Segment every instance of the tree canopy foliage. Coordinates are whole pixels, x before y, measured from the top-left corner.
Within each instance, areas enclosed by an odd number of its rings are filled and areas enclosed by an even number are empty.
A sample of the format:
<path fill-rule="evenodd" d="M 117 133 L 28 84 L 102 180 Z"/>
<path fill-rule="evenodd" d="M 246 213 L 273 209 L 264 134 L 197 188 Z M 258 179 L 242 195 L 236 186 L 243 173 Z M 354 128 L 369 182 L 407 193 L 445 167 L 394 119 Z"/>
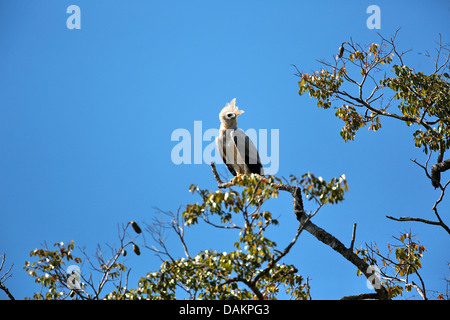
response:
<path fill-rule="evenodd" d="M 344 174 L 329 181 L 308 172 L 285 183 L 275 177 L 262 177 L 258 175 L 240 175 L 228 182 L 223 183 L 212 163 L 211 165 L 219 190 L 204 189 L 192 184 L 188 190 L 199 200 L 175 212 L 165 212 L 166 221 L 155 221 L 144 230 L 151 234 L 154 241 L 154 245 L 138 242 L 143 231 L 134 220 L 121 227 L 119 235 L 119 246 L 107 257 L 99 247 L 95 259 L 82 252 L 75 257 L 75 242 L 53 244 L 53 248 L 45 247 L 30 252 L 31 261 L 26 262 L 24 269 L 43 288 L 29 299 L 175 299 L 179 298 L 200 299 L 275 299 L 281 296 L 296 299 L 310 299 L 310 284 L 294 265 L 283 262 L 304 231 L 308 232 L 323 244 L 327 245 L 356 267 L 357 275 L 364 275 L 373 286 L 375 291 L 367 294 L 342 297 L 346 299 L 372 298 L 387 299 L 401 296 L 404 291 L 415 289 L 422 298 L 428 299 L 424 281 L 420 275 L 425 248 L 411 233 L 403 233 L 383 251 L 373 244 L 357 248 L 344 246 L 336 237 L 314 224 L 313 218 L 324 205 L 336 205 L 344 200 L 349 187 Z M 434 62 L 434 71 L 428 75 L 404 63 L 406 52 L 399 52 L 395 42 L 396 34 L 388 40 L 382 37 L 380 42 L 364 46 L 350 42 L 344 42 L 333 62 L 320 61 L 324 68 L 309 73 L 297 71 L 300 96 L 307 93 L 316 100 L 319 108 L 335 110 L 335 114 L 343 123 L 340 135 L 346 142 L 355 140 L 358 130 L 366 126 L 373 132 L 382 129 L 382 117 L 393 118 L 416 128 L 412 136 L 415 147 L 421 148 L 427 157 L 426 163 L 413 162 L 421 167 L 433 186 L 442 192 L 432 208 L 433 219 L 408 217 L 388 218 L 399 221 L 414 221 L 450 230 L 437 210 L 450 181 L 441 182 L 441 173 L 450 168 L 450 160 L 443 160 L 450 145 L 450 120 L 449 47 L 439 43 L 436 57 L 424 54 Z M 203 250 L 193 253 L 184 239 L 185 228 L 194 228 L 201 223 L 230 232 L 230 236 L 235 238 L 232 251 Z M 298 222 L 297 232 L 289 236 L 291 241 L 284 247 L 268 237 L 268 231 L 279 224 L 275 213 L 266 209 L 265 202 L 276 201 L 280 192 L 287 192 L 293 198 L 293 212 Z M 139 256 L 142 249 L 150 250 L 163 260 L 160 268 L 143 275 L 137 284 L 128 284 L 130 268 L 122 261 L 130 249 Z M 173 255 L 166 246 L 163 231 L 168 229 L 177 235 L 184 253 L 182 257 Z M 67 272 L 68 266 L 74 263 L 88 265 L 100 275 L 99 279 L 75 270 Z M 303 197 L 314 204 L 315 209 L 307 212 L 303 205 Z M 437 154 L 436 163 L 429 168 L 432 153 Z M 441 294 L 438 298 L 449 298 Z"/>

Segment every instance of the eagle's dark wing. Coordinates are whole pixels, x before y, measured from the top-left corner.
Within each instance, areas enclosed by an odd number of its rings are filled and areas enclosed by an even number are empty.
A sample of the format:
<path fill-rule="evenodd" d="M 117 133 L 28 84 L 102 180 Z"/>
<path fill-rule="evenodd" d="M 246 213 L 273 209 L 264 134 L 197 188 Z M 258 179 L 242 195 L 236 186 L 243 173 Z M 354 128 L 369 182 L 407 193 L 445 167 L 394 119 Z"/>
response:
<path fill-rule="evenodd" d="M 248 169 L 252 173 L 256 173 L 264 176 L 264 172 L 257 149 L 254 145 L 250 138 L 240 129 L 237 129 L 230 132 L 238 152 Z"/>

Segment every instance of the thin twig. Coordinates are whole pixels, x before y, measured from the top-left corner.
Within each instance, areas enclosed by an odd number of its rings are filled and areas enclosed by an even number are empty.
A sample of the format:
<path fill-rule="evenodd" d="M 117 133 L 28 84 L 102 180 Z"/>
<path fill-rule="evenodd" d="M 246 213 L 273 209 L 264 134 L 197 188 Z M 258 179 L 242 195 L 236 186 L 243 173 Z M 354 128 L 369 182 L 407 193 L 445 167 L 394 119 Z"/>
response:
<path fill-rule="evenodd" d="M 4 284 L 4 283 L 8 278 L 12 276 L 11 273 L 10 273 L 13 266 L 13 263 L 9 268 L 0 278 L 0 289 L 3 290 L 10 300 L 15 300 L 14 296 L 13 296 L 9 290 Z M 6 254 L 1 255 L 2 259 L 0 266 L 0 271 L 3 269 L 4 263 L 6 260 Z"/>

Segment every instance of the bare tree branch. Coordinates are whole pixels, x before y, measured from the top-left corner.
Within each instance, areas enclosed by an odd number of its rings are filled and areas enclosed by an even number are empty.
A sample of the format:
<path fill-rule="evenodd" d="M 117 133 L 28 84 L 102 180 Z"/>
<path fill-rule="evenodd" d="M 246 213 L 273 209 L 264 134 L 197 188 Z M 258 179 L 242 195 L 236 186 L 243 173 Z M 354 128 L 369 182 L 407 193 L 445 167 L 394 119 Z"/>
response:
<path fill-rule="evenodd" d="M 432 181 L 433 185 L 435 185 L 441 189 L 441 193 L 440 196 L 433 206 L 432 209 L 438 221 L 432 221 L 427 219 L 410 217 L 403 217 L 397 218 L 390 216 L 385 216 L 389 219 L 396 221 L 412 221 L 421 222 L 427 224 L 440 226 L 446 230 L 450 235 L 450 229 L 444 222 L 440 216 L 437 209 L 438 204 L 442 201 L 447 187 L 450 183 L 450 179 L 444 186 L 440 182 L 440 172 L 439 175 L 439 180 L 436 180 L 436 174 L 434 179 L 433 174 L 428 172 L 428 163 L 431 157 L 431 151 L 430 154 L 425 164 L 425 165 L 418 163 L 415 159 L 411 159 L 411 161 L 418 165 L 424 170 L 427 177 Z M 440 151 L 438 158 L 438 160 L 442 158 Z M 443 162 L 448 162 L 450 169 L 450 159 Z M 435 165 L 431 168 L 432 168 L 437 165 Z"/>
<path fill-rule="evenodd" d="M 439 188 L 440 186 L 441 177 L 441 173 L 447 171 L 450 167 L 450 159 L 434 164 L 431 168 L 430 171 L 430 177 L 432 184 L 435 188 Z"/>
<path fill-rule="evenodd" d="M 350 250 L 352 250 L 353 252 L 354 245 L 356 234 L 356 230 L 357 224 L 355 223 L 353 224 L 352 237 L 350 246 Z"/>
<path fill-rule="evenodd" d="M 362 293 L 364 294 L 351 295 L 342 297 L 340 300 L 357 300 L 374 299 L 379 299 L 379 295 L 376 293 Z"/>
<path fill-rule="evenodd" d="M 11 270 L 13 266 L 13 263 L 6 272 L 1 276 L 0 277 L 0 289 L 3 290 L 10 300 L 15 300 L 14 296 L 11 293 L 8 288 L 4 284 L 6 280 L 12 276 L 11 274 Z M 2 260 L 0 266 L 0 271 L 4 270 L 3 269 L 4 264 L 6 260 L 6 254 L 4 254 L 1 256 Z"/>
<path fill-rule="evenodd" d="M 396 221 L 402 221 L 400 222 L 411 221 L 422 222 L 422 223 L 434 225 L 440 225 L 440 223 L 435 221 L 432 221 L 420 218 L 408 217 L 400 217 L 396 218 L 391 216 L 386 215 L 386 218 Z"/>

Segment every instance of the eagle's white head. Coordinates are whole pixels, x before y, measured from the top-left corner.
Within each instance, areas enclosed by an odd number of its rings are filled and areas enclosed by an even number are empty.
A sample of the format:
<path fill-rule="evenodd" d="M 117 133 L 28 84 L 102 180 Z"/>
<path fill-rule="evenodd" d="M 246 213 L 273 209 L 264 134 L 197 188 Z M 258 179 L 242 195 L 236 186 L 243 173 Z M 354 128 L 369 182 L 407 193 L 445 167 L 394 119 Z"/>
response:
<path fill-rule="evenodd" d="M 237 116 L 238 116 L 245 112 L 242 110 L 238 110 L 238 108 L 235 103 L 236 99 L 237 98 L 234 98 L 228 103 L 226 105 L 221 111 L 219 115 L 219 118 L 221 122 L 221 129 L 228 129 L 237 128 Z"/>

